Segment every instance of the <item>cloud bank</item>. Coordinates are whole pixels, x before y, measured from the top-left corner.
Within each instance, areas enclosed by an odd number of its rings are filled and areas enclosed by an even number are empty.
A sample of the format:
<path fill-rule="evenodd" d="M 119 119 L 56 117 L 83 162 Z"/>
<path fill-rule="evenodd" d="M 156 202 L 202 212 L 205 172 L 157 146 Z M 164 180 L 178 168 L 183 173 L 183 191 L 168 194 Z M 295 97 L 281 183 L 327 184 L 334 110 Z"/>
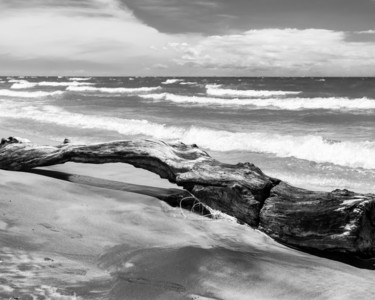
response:
<path fill-rule="evenodd" d="M 241 34 L 207 37 L 195 44 L 175 44 L 169 45 L 182 55 L 176 62 L 183 66 L 188 66 L 200 69 L 209 69 L 234 75 L 241 75 L 252 74 L 262 76 L 266 75 L 289 76 L 320 76 L 324 75 L 331 76 L 367 76 L 374 75 L 375 61 L 375 42 L 351 42 L 346 39 L 346 32 L 317 29 L 300 30 L 296 29 L 266 29 L 247 31 Z"/>
<path fill-rule="evenodd" d="M 362 30 L 345 31 L 322 29 L 263 28 L 243 31 L 236 27 L 236 34 L 231 30 L 221 30 L 220 34 L 212 35 L 205 31 L 189 33 L 177 28 L 175 32 L 165 32 L 148 24 L 144 19 L 140 19 L 126 4 L 137 3 L 129 0 L 85 0 L 81 1 L 69 0 L 54 1 L 46 0 L 18 0 L 10 1 L 0 0 L 0 72 L 5 75 L 128 75 L 155 76 L 159 75 L 202 76 L 375 76 L 375 41 L 372 27 Z M 228 3 L 224 1 L 197 0 L 177 6 L 178 0 L 162 0 L 154 2 L 150 0 L 137 1 L 138 5 L 149 12 L 155 6 L 155 12 L 172 15 L 167 24 L 171 27 L 181 19 L 181 24 L 189 23 L 187 12 L 197 11 L 195 15 L 202 19 L 212 11 L 218 13 L 229 12 L 228 16 L 234 17 L 236 11 L 226 9 Z M 208 17 L 201 25 L 210 26 L 218 26 Z M 249 5 L 247 1 L 242 1 L 240 6 L 245 8 Z M 247 25 L 241 21 L 241 26 Z"/>

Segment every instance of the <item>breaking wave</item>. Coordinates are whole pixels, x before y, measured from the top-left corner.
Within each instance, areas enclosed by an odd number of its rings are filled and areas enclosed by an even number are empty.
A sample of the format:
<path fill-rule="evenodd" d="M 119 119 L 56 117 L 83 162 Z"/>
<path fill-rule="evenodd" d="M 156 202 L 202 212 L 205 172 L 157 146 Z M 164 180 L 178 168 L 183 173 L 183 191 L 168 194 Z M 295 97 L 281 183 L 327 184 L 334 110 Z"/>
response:
<path fill-rule="evenodd" d="M 168 79 L 165 81 L 161 83 L 167 85 L 169 84 L 172 84 L 180 82 L 182 82 L 185 80 L 181 79 Z"/>
<path fill-rule="evenodd" d="M 316 109 L 339 110 L 354 110 L 375 109 L 375 99 L 361 98 L 353 99 L 332 97 L 326 98 L 284 98 L 280 99 L 276 98 L 258 99 L 230 99 L 209 97 L 187 96 L 168 93 L 160 93 L 158 94 L 139 95 L 145 99 L 150 99 L 158 101 L 168 101 L 178 103 L 190 103 L 205 106 L 213 105 L 228 106 L 251 106 L 251 108 L 265 108 L 269 109 L 292 110 Z"/>
<path fill-rule="evenodd" d="M 38 84 L 36 83 L 32 83 L 27 81 L 21 80 L 12 84 L 11 89 L 26 89 L 35 87 Z"/>
<path fill-rule="evenodd" d="M 78 92 L 94 92 L 109 93 L 113 94 L 130 93 L 137 93 L 148 92 L 158 90 L 162 89 L 161 88 L 160 86 L 154 87 L 149 87 L 129 88 L 104 88 L 106 87 L 100 88 L 85 86 L 70 86 L 66 89 L 69 91 Z"/>
<path fill-rule="evenodd" d="M 37 86 L 50 87 L 56 87 L 77 86 L 83 86 L 94 85 L 93 83 L 79 82 L 74 81 L 72 82 L 51 82 L 47 81 L 37 82 L 29 82 L 25 80 L 19 80 L 15 81 L 14 79 L 14 82 L 10 89 L 25 89 L 32 88 Z"/>
<path fill-rule="evenodd" d="M 67 87 L 76 86 L 85 86 L 94 85 L 94 83 L 80 82 L 75 81 L 71 82 L 54 82 L 42 81 L 44 82 L 40 82 L 36 85 L 41 86 L 51 86 L 56 87 L 60 86 L 62 87 L 69 86 Z"/>
<path fill-rule="evenodd" d="M 92 77 L 72 77 L 74 78 L 69 78 L 69 80 L 74 81 L 86 81 L 92 79 Z"/>
<path fill-rule="evenodd" d="M 196 82 L 180 82 L 180 85 L 195 85 L 199 83 Z"/>
<path fill-rule="evenodd" d="M 72 113 L 54 106 L 25 106 L 14 104 L 0 103 L 0 116 L 4 117 L 23 118 L 31 119 L 39 122 L 55 124 L 76 128 L 96 129 L 112 131 L 125 135 L 143 135 L 155 138 L 169 140 L 179 140 L 188 144 L 195 143 L 204 148 L 216 151 L 247 151 L 273 154 L 280 157 L 290 157 L 323 163 L 330 163 L 349 167 L 375 169 L 375 142 L 365 141 L 356 142 L 352 141 L 337 141 L 333 143 L 320 136 L 314 135 L 298 136 L 278 134 L 272 134 L 261 132 L 235 132 L 192 126 L 188 127 L 172 126 L 150 122 L 146 120 L 124 119 L 113 117 L 105 117 L 97 115 L 86 115 L 79 113 Z"/>
<path fill-rule="evenodd" d="M 211 85 L 206 85 L 206 91 L 207 95 L 213 96 L 224 97 L 264 97 L 281 96 L 299 94 L 302 92 L 298 91 L 284 91 L 262 90 L 241 90 L 227 89 L 221 88 L 221 85 L 218 85 L 215 84 Z"/>
<path fill-rule="evenodd" d="M 211 105 L 213 104 L 226 106 L 241 105 L 252 105 L 253 100 L 247 99 L 235 99 L 213 98 L 208 97 L 190 96 L 179 95 L 168 93 L 160 93 L 158 94 L 154 94 L 140 95 L 139 97 L 146 99 L 150 99 L 158 101 L 162 101 L 163 100 L 178 103 L 190 103 L 204 105 Z"/>
<path fill-rule="evenodd" d="M 39 91 L 30 91 L 26 92 L 22 91 L 16 91 L 4 89 L 3 89 L 1 90 L 0 91 L 0 96 L 14 97 L 25 98 L 36 98 L 49 96 L 53 96 L 60 95 L 64 93 L 63 91 L 55 91 L 51 92 Z"/>

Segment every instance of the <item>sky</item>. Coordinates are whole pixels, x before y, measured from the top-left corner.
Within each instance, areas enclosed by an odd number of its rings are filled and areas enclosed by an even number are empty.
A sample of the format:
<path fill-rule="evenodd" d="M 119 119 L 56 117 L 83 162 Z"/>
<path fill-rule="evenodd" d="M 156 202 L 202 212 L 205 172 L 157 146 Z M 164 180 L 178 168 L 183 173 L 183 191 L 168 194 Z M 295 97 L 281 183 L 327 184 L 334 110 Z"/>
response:
<path fill-rule="evenodd" d="M 92 75 L 115 76 L 375 76 L 375 0 L 0 0 L 0 75 Z"/>

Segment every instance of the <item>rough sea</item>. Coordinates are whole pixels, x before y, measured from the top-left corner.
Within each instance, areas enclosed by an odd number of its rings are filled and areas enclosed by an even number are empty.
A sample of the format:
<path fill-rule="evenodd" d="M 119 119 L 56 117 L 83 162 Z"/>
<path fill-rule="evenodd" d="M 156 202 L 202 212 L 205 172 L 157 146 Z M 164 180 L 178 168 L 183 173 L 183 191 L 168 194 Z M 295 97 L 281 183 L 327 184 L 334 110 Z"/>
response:
<path fill-rule="evenodd" d="M 267 174 L 279 178 L 297 186 L 317 190 L 330 190 L 338 188 L 345 188 L 359 192 L 375 192 L 375 78 L 215 78 L 104 77 L 0 77 L 0 125 L 23 133 L 33 134 L 61 142 L 67 137 L 74 143 L 98 142 L 121 139 L 152 138 L 195 144 L 205 149 L 214 157 L 222 161 L 232 163 L 249 161 L 257 165 Z"/>

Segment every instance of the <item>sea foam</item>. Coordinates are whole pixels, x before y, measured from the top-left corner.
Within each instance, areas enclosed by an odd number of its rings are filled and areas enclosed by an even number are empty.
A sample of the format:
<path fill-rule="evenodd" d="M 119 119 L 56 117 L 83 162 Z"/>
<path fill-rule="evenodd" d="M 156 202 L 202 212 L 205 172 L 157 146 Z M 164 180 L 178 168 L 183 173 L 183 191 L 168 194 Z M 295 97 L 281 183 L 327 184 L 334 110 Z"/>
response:
<path fill-rule="evenodd" d="M 299 91 L 289 91 L 257 90 L 240 90 L 221 88 L 221 85 L 218 85 L 215 84 L 211 85 L 206 85 L 206 91 L 207 95 L 213 96 L 224 97 L 262 97 L 281 96 L 297 94 L 298 94 L 302 93 Z"/>
<path fill-rule="evenodd" d="M 149 87 L 129 88 L 120 88 L 122 87 L 116 88 L 108 88 L 104 87 L 100 88 L 95 87 L 83 86 L 70 86 L 66 89 L 69 91 L 78 92 L 94 92 L 109 93 L 113 94 L 130 93 L 140 93 L 153 91 L 161 89 L 161 87 L 160 86 L 154 87 Z"/>
<path fill-rule="evenodd" d="M 12 84 L 11 89 L 25 89 L 32 88 L 38 85 L 36 84 L 38 83 L 33 83 L 23 80 L 19 80 L 19 81 Z"/>
<path fill-rule="evenodd" d="M 69 82 L 52 82 L 48 81 L 36 82 L 31 82 L 24 80 L 19 80 L 15 81 L 14 79 L 14 82 L 10 89 L 25 89 L 32 88 L 37 86 L 50 87 L 57 87 L 78 86 L 85 86 L 94 85 L 93 83 L 81 82 L 75 82 L 77 81 Z"/>
<path fill-rule="evenodd" d="M 96 129 L 112 131 L 129 136 L 140 135 L 167 140 L 179 140 L 188 144 L 195 143 L 204 148 L 216 151 L 246 151 L 273 154 L 280 157 L 292 157 L 322 163 L 330 163 L 348 167 L 358 168 L 375 169 L 375 141 L 340 141 L 333 143 L 317 135 L 310 135 L 300 136 L 261 132 L 235 132 L 223 130 L 218 130 L 194 126 L 187 127 L 177 126 L 169 126 L 144 120 L 118 118 L 69 112 L 63 109 L 53 106 L 25 106 L 21 104 L 1 102 L 0 107 L 0 117 L 25 118 L 41 122 L 76 128 Z"/>
<path fill-rule="evenodd" d="M 179 83 L 177 82 L 182 82 L 185 80 L 181 79 L 168 79 L 163 82 L 161 83 L 166 85 L 170 84 Z"/>
<path fill-rule="evenodd" d="M 189 103 L 201 106 L 208 106 L 215 105 L 232 107 L 239 106 L 249 106 L 249 109 L 261 109 L 265 108 L 269 109 L 290 110 L 321 109 L 330 110 L 358 110 L 375 109 L 375 99 L 362 98 L 352 99 L 336 97 L 318 98 L 277 98 L 255 99 L 246 99 L 238 98 L 230 99 L 210 97 L 190 96 L 179 95 L 168 93 L 160 93 L 158 94 L 139 95 L 145 99 L 150 99 L 158 101 L 168 101 L 178 103 Z"/>
<path fill-rule="evenodd" d="M 91 79 L 93 77 L 71 77 L 73 78 L 69 78 L 69 80 L 74 81 L 86 81 Z"/>
<path fill-rule="evenodd" d="M 181 85 L 195 85 L 199 83 L 195 82 L 183 82 L 185 81 L 178 83 Z"/>
<path fill-rule="evenodd" d="M 63 87 L 67 86 L 70 87 L 81 86 L 85 86 L 94 85 L 94 83 L 80 82 L 75 81 L 69 82 L 56 82 L 42 81 L 44 82 L 40 82 L 36 85 L 41 86 L 46 86 L 59 87 L 59 86 Z"/>
<path fill-rule="evenodd" d="M 216 98 L 210 97 L 190 96 L 180 95 L 169 93 L 160 93 L 158 94 L 154 94 L 140 95 L 139 97 L 146 99 L 150 99 L 158 101 L 162 100 L 167 101 L 178 103 L 187 103 L 198 104 L 203 106 L 214 105 L 230 106 L 237 105 L 253 105 L 253 100 L 247 99 L 232 99 Z"/>
<path fill-rule="evenodd" d="M 0 91 L 0 96 L 14 97 L 25 98 L 36 98 L 40 97 L 53 96 L 60 95 L 64 93 L 63 91 L 55 91 L 51 92 L 39 91 L 27 91 L 29 92 L 21 91 L 16 91 L 4 89 L 3 89 L 1 90 Z"/>

